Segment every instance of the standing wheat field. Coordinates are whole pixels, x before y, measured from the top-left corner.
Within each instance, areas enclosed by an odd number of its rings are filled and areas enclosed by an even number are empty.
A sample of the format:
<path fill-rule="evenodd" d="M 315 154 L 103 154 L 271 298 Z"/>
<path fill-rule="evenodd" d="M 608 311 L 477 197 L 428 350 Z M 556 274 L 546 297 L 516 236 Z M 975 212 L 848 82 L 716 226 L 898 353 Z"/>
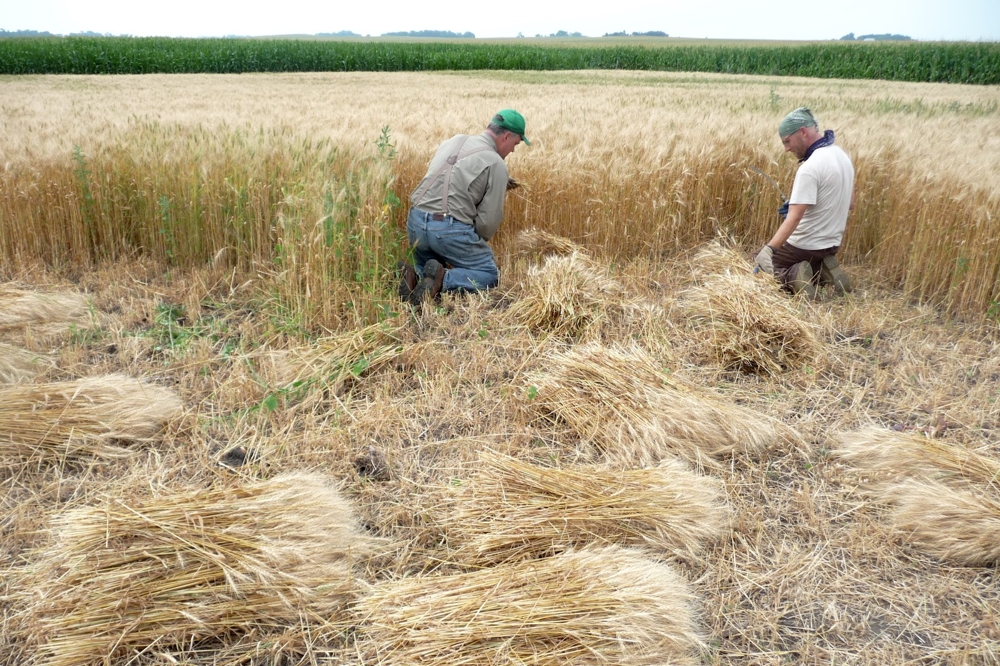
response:
<path fill-rule="evenodd" d="M 0 387 L 9 398 L 0 443 L 0 666 L 81 663 L 88 666 L 439 663 L 633 664 L 996 664 L 1000 658 L 999 484 L 1000 454 L 1000 197 L 997 87 L 624 71 L 18 77 L 0 79 L 0 310 Z M 523 188 L 508 194 L 506 218 L 493 242 L 502 274 L 498 289 L 409 308 L 395 298 L 395 262 L 405 255 L 405 203 L 438 143 L 458 132 L 477 132 L 497 108 L 521 110 L 532 142 L 507 160 Z M 841 254 L 858 287 L 848 297 L 790 298 L 751 270 L 749 255 L 774 232 L 780 196 L 751 166 L 768 173 L 787 194 L 796 165 L 776 137 L 781 116 L 801 104 L 811 107 L 857 166 L 857 199 Z M 122 409 L 158 394 L 171 400 L 134 438 L 113 423 Z M 126 389 L 99 398 L 86 388 L 110 376 Z"/>
<path fill-rule="evenodd" d="M 617 258 L 674 254 L 723 233 L 751 247 L 759 245 L 774 225 L 779 196 L 750 166 L 766 171 L 788 190 L 795 165 L 775 139 L 777 122 L 790 107 L 809 105 L 856 162 L 858 199 L 842 253 L 849 262 L 862 259 L 911 295 L 956 312 L 985 314 L 999 299 L 1000 249 L 994 221 L 1000 216 L 1000 140 L 992 130 L 1000 114 L 996 87 L 685 74 L 589 71 L 560 73 L 193 75 L 21 78 L 4 80 L 4 170 L 0 175 L 0 256 L 7 262 L 85 263 L 142 254 L 183 266 L 199 265 L 223 252 L 233 264 L 283 273 L 286 298 L 325 293 L 314 316 L 329 323 L 350 303 L 373 291 L 395 258 L 406 196 L 422 174 L 427 156 L 440 141 L 460 131 L 478 131 L 495 108 L 516 104 L 530 120 L 537 144 L 511 158 L 511 172 L 531 185 L 523 196 L 512 197 L 499 248 L 522 227 L 533 226 L 592 245 Z M 424 108 L 409 101 L 427 90 L 469 90 L 454 104 Z M 330 266 L 337 280 L 318 274 L 318 265 Z"/>

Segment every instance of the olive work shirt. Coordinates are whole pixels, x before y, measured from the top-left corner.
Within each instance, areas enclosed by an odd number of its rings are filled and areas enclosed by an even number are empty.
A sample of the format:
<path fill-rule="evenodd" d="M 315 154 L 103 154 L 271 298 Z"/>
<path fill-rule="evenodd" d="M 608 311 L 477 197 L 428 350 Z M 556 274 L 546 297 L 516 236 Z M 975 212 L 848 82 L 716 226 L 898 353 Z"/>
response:
<path fill-rule="evenodd" d="M 502 221 L 504 202 L 508 180 L 508 171 L 504 161 L 497 151 L 492 134 L 487 131 L 479 135 L 457 135 L 441 144 L 430 163 L 427 173 L 412 194 L 410 200 L 411 206 L 425 212 L 449 215 L 462 222 L 472 225 L 478 236 L 487 241 L 494 235 Z M 458 157 L 448 175 L 448 159 L 457 153 Z"/>

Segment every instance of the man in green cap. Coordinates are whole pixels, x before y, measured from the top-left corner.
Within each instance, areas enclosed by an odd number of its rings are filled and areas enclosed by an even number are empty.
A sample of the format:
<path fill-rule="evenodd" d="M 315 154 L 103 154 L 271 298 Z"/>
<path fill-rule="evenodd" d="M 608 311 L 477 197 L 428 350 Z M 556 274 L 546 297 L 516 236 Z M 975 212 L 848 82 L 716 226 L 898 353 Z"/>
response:
<path fill-rule="evenodd" d="M 779 124 L 779 134 L 786 151 L 795 155 L 801 164 L 796 174 L 789 200 L 778 210 L 784 220 L 769 242 L 760 250 L 755 259 L 756 268 L 775 275 L 789 290 L 815 297 L 818 285 L 832 284 L 838 293 L 850 292 L 852 287 L 850 279 L 840 266 L 836 258 L 843 236 L 849 211 L 854 207 L 854 168 L 848 155 L 838 146 L 834 145 L 834 132 L 830 130 L 820 133 L 817 120 L 808 108 L 801 107 L 788 114 Z"/>
<path fill-rule="evenodd" d="M 407 220 L 407 232 L 416 267 L 404 263 L 399 289 L 400 297 L 416 306 L 429 297 L 436 297 L 441 291 L 458 290 L 473 291 L 491 288 L 498 284 L 499 273 L 489 241 L 502 222 L 505 192 L 518 184 L 509 177 L 504 159 L 522 142 L 531 145 L 525 134 L 525 119 L 514 109 L 504 109 L 494 115 L 483 133 L 476 135 L 459 134 L 446 141 L 438 148 L 425 176 L 410 197 L 411 208 Z"/>

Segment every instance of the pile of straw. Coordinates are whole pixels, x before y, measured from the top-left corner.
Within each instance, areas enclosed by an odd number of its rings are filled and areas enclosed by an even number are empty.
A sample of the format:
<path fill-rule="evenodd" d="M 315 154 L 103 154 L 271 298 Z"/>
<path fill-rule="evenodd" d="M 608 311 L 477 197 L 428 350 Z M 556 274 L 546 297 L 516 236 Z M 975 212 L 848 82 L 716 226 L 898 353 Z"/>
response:
<path fill-rule="evenodd" d="M 548 255 L 571 255 L 575 253 L 587 254 L 582 246 L 567 238 L 560 236 L 532 227 L 533 228 L 523 230 L 517 234 L 513 247 L 521 254 L 529 256 L 542 257 Z"/>
<path fill-rule="evenodd" d="M 313 387 L 326 389 L 337 392 L 348 382 L 390 362 L 400 356 L 404 350 L 402 330 L 405 323 L 401 319 L 394 323 L 381 322 L 339 335 L 319 339 L 307 348 L 272 354 L 271 359 L 275 381 L 279 387 L 297 389 Z"/>
<path fill-rule="evenodd" d="M 843 436 L 835 455 L 846 462 L 861 482 L 863 491 L 874 496 L 892 507 L 891 524 L 901 537 L 916 547 L 939 559 L 965 566 L 986 566 L 1000 563 L 1000 460 L 913 433 L 899 433 L 871 428 Z"/>
<path fill-rule="evenodd" d="M 56 459 L 89 457 L 118 457 L 131 454 L 129 450 L 118 444 L 123 441 L 144 441 L 152 439 L 166 423 L 180 414 L 183 405 L 173 391 L 117 374 L 70 381 L 31 385 L 15 385 L 0 389 L 0 460 L 12 458 L 31 458 Z"/>
<path fill-rule="evenodd" d="M 315 641 L 342 617 L 345 606 L 355 599 L 356 585 L 351 565 L 371 547 L 356 530 L 350 507 L 323 476 L 295 473 L 245 487 L 189 490 L 138 501 L 109 498 L 100 505 L 69 510 L 53 519 L 51 543 L 18 582 L 19 596 L 25 607 L 24 633 L 48 666 L 72 666 L 111 663 L 143 651 L 167 652 L 204 641 L 237 642 L 244 634 L 294 631 Z M 268 655 L 261 643 L 243 645 L 248 654 Z"/>
<path fill-rule="evenodd" d="M 695 652 L 703 645 L 694 620 L 693 598 L 684 581 L 667 565 L 648 560 L 636 552 L 614 546 L 572 552 L 538 560 L 524 561 L 452 576 L 418 577 L 380 584 L 357 605 L 360 618 L 358 647 L 367 663 L 394 665 L 454 666 L 461 664 L 628 664 L 633 666 L 700 663 Z"/>
<path fill-rule="evenodd" d="M 606 270 L 580 251 L 566 256 L 548 255 L 541 266 L 530 266 L 520 294 L 505 314 L 511 324 L 524 326 L 532 332 L 553 334 L 560 337 L 577 338 L 604 320 L 612 313 L 621 309 L 625 293 L 621 285 L 609 276 Z"/>
<path fill-rule="evenodd" d="M 0 295 L 0 331 L 28 326 L 66 330 L 70 324 L 89 325 L 91 320 L 87 299 L 84 295 L 72 293 L 59 293 L 49 294 L 16 290 L 1 290 Z"/>
<path fill-rule="evenodd" d="M 456 561 L 477 566 L 553 555 L 593 542 L 651 549 L 668 554 L 692 556 L 700 552 L 706 543 L 720 538 L 727 531 L 729 514 L 721 481 L 693 472 L 678 460 L 665 461 L 655 468 L 620 471 L 592 468 L 558 469 L 546 468 L 490 452 L 482 453 L 480 471 L 456 492 L 456 511 L 442 520 Z"/>
<path fill-rule="evenodd" d="M 14 346 L 0 343 L 0 385 L 19 383 L 29 381 L 45 368 L 52 364 L 42 356 Z"/>
<path fill-rule="evenodd" d="M 690 324 L 697 333 L 704 336 L 706 356 L 725 369 L 772 376 L 794 368 L 817 363 L 823 348 L 816 335 L 816 327 L 805 322 L 793 299 L 781 292 L 777 282 L 768 276 L 752 274 L 747 261 L 736 252 L 713 245 L 699 253 L 693 261 L 704 271 L 712 267 L 729 266 L 720 272 L 705 275 L 700 283 L 686 290 L 679 300 L 679 306 L 688 315 Z"/>
<path fill-rule="evenodd" d="M 1000 491 L 997 486 L 962 489 L 926 479 L 907 479 L 892 488 L 888 497 L 895 507 L 892 517 L 893 527 L 911 544 L 939 559 L 963 566 L 993 566 L 1000 563 Z"/>
<path fill-rule="evenodd" d="M 873 427 L 840 435 L 840 446 L 832 453 L 848 465 L 856 474 L 863 476 L 868 488 L 880 487 L 909 478 L 928 478 L 951 484 L 993 486 L 1000 488 L 1000 461 L 949 443 L 929 438 L 919 433 L 902 432 Z"/>
<path fill-rule="evenodd" d="M 545 371 L 536 372 L 527 379 L 537 393 L 531 401 L 533 408 L 563 420 L 584 440 L 593 442 L 608 458 L 629 464 L 650 465 L 672 456 L 678 456 L 698 464 L 706 463 L 705 456 L 717 458 L 739 452 L 758 454 L 780 443 L 790 443 L 796 439 L 794 432 L 780 422 L 685 385 L 665 374 L 653 358 L 640 348 L 605 347 L 598 344 L 588 344 L 550 355 Z"/>

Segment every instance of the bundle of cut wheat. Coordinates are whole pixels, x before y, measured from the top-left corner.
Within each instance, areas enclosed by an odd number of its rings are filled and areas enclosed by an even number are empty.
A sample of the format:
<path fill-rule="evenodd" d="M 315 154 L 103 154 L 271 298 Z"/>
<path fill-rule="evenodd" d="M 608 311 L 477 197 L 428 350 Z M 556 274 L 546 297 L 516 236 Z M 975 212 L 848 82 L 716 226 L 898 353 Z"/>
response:
<path fill-rule="evenodd" d="M 756 275 L 744 270 L 746 261 L 740 257 L 734 267 L 704 277 L 701 282 L 684 292 L 679 300 L 679 306 L 688 316 L 694 330 L 705 334 L 706 355 L 723 368 L 767 375 L 775 375 L 789 369 L 815 364 L 819 361 L 822 349 L 813 326 L 804 321 L 795 301 L 780 292 L 777 282 L 768 276 Z M 710 249 L 699 258 L 703 266 L 721 265 L 737 261 L 732 251 Z"/>
<path fill-rule="evenodd" d="M 620 284 L 609 276 L 605 269 L 579 251 L 566 256 L 547 256 L 543 265 L 530 267 L 520 294 L 505 314 L 511 324 L 524 326 L 533 332 L 546 333 L 573 338 L 578 337 L 607 318 L 613 312 L 621 309 L 625 304 L 625 293 Z"/>
<path fill-rule="evenodd" d="M 610 546 L 571 552 L 549 558 L 517 562 L 454 576 L 418 577 L 380 584 L 358 604 L 359 626 L 358 649 L 363 652 L 365 663 L 455 666 L 461 664 L 631 664 L 699 664 L 695 653 L 702 645 L 692 609 L 694 599 L 681 578 L 667 565 L 649 560 L 628 549 Z"/>
<path fill-rule="evenodd" d="M 652 549 L 684 556 L 696 555 L 707 542 L 718 539 L 727 529 L 729 514 L 721 481 L 696 473 L 677 460 L 668 460 L 653 468 L 620 471 L 595 468 L 560 469 L 546 468 L 490 452 L 481 453 L 482 469 L 455 493 L 455 511 L 442 520 L 457 562 L 479 565 L 547 556 L 594 542 Z"/>
<path fill-rule="evenodd" d="M 118 374 L 72 381 L 32 385 L 15 385 L 0 389 L 0 459 L 34 457 L 63 459 L 91 456 L 122 456 L 130 453 L 117 442 L 148 440 L 158 433 L 165 423 L 179 415 L 183 406 L 173 391 Z"/>
<path fill-rule="evenodd" d="M 527 378 L 533 387 L 531 403 L 534 408 L 563 420 L 582 438 L 594 442 L 609 458 L 633 464 L 649 465 L 675 455 L 699 464 L 705 462 L 705 456 L 718 457 L 738 452 L 759 453 L 779 443 L 792 443 L 796 438 L 794 432 L 780 422 L 688 386 L 668 376 L 646 352 L 635 346 L 629 349 L 589 344 L 549 356 L 547 370 L 535 373 Z"/>
<path fill-rule="evenodd" d="M 24 633 L 48 666 L 77 666 L 109 663 L 151 650 L 166 653 L 205 641 L 235 642 L 250 631 L 266 634 L 291 630 L 315 638 L 330 629 L 357 592 L 351 564 L 370 547 L 356 529 L 350 507 L 323 476 L 295 472 L 249 486 L 175 492 L 135 501 L 110 496 L 101 505 L 72 509 L 53 519 L 53 538 L 18 582 L 18 597 L 25 606 Z M 266 652 L 261 642 L 245 645 L 245 650 Z"/>
<path fill-rule="evenodd" d="M 0 293 L 0 332 L 17 327 L 31 326 L 60 327 L 67 330 L 71 324 L 86 325 L 92 321 L 86 297 L 82 294 L 66 293 L 44 293 L 9 290 Z"/>
<path fill-rule="evenodd" d="M 890 489 L 888 497 L 894 505 L 892 516 L 893 526 L 907 541 L 936 558 L 963 566 L 990 566 L 1000 563 L 1000 491 L 997 487 L 959 488 L 926 479 L 905 479 Z"/>
<path fill-rule="evenodd" d="M 834 455 L 848 464 L 855 473 L 865 478 L 867 488 L 873 488 L 908 478 L 926 478 L 948 483 L 967 484 L 1000 487 L 1000 461 L 956 445 L 933 439 L 918 433 L 908 433 L 872 427 L 840 436 L 840 447 L 832 451 Z"/>
<path fill-rule="evenodd" d="M 904 433 L 871 428 L 841 436 L 841 447 L 833 452 L 835 456 L 845 461 L 860 480 L 862 490 L 892 506 L 891 520 L 893 527 L 906 541 L 936 557 L 963 565 L 976 566 L 989 565 L 1000 561 L 1000 460 L 955 445 L 912 433 Z"/>
<path fill-rule="evenodd" d="M 0 343 L 0 384 L 11 384 L 24 382 L 32 379 L 47 366 L 51 365 L 44 356 L 10 345 Z"/>
<path fill-rule="evenodd" d="M 278 387 L 302 390 L 313 386 L 337 391 L 349 380 L 360 376 L 397 358 L 404 350 L 402 334 L 404 322 L 400 320 L 395 323 L 381 322 L 342 334 L 317 340 L 307 348 L 272 354 L 270 358 L 273 368 L 272 374 Z"/>
<path fill-rule="evenodd" d="M 549 255 L 558 255 L 587 254 L 583 247 L 567 238 L 560 236 L 533 227 L 519 232 L 512 246 L 521 254 L 538 257 Z"/>
<path fill-rule="evenodd" d="M 709 242 L 700 247 L 690 261 L 691 273 L 696 279 L 701 280 L 717 275 L 732 272 L 751 274 L 753 269 L 753 265 L 740 250 L 735 247 L 731 240 L 727 239 L 723 242 L 717 240 Z"/>

